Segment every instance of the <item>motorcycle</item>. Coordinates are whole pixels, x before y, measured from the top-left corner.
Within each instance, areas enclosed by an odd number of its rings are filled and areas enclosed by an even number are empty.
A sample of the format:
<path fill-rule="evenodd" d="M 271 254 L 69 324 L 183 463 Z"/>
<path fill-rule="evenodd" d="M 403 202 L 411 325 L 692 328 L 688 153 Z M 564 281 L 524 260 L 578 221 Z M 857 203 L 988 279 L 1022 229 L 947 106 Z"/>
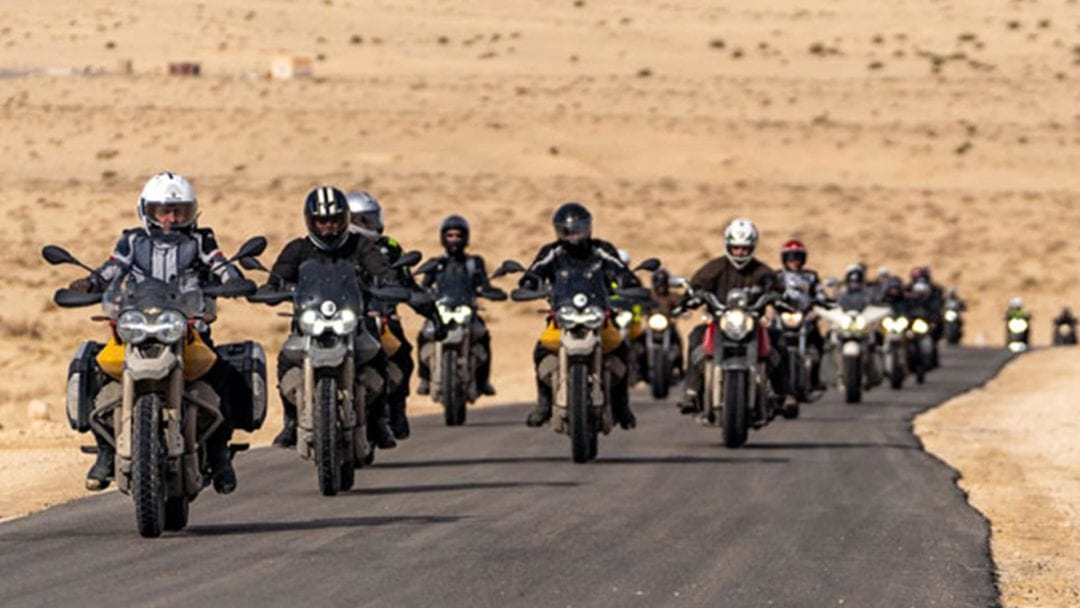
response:
<path fill-rule="evenodd" d="M 1054 334 L 1053 345 L 1077 345 L 1076 322 L 1055 322 L 1053 336 Z"/>
<path fill-rule="evenodd" d="M 221 398 L 203 378 L 225 352 L 244 352 L 245 381 L 254 404 L 247 430 L 259 429 L 266 415 L 265 357 L 259 344 L 251 342 L 210 348 L 201 332 L 216 318 L 212 298 L 239 298 L 253 293 L 256 285 L 246 278 L 200 288 L 198 277 L 188 274 L 167 282 L 124 273 L 112 281 L 103 294 L 61 289 L 54 294 L 54 303 L 66 309 L 102 304 L 104 313 L 91 319 L 109 323 L 112 335 L 106 345 L 88 342 L 81 345 L 69 377 L 67 410 L 70 424 L 79 431 L 94 430 L 116 449 L 115 476 L 119 490 L 133 498 L 137 531 L 144 537 L 159 537 L 163 531 L 178 531 L 188 526 L 189 505 L 211 481 L 206 442 L 224 421 Z M 71 264 L 96 273 L 61 247 L 48 245 L 42 251 L 43 258 L 52 265 Z M 220 265 L 263 253 L 267 240 L 258 236 L 246 242 L 235 255 Z M 230 448 L 230 455 L 248 446 L 234 443 Z M 106 378 L 94 378 L 98 369 Z M 225 358 L 235 366 L 239 361 Z"/>
<path fill-rule="evenodd" d="M 962 306 L 955 300 L 948 300 L 945 305 L 944 315 L 945 333 L 945 337 L 948 344 L 953 345 L 959 345 L 963 336 L 963 329 Z"/>
<path fill-rule="evenodd" d="M 902 314 L 892 313 L 881 320 L 881 327 L 883 331 L 882 342 L 882 349 L 883 371 L 892 389 L 897 390 L 901 389 L 909 372 L 909 347 L 911 331 L 909 318 Z"/>
<path fill-rule="evenodd" d="M 773 318 L 773 324 L 780 336 L 780 344 L 786 353 L 785 370 L 785 385 L 787 396 L 791 396 L 791 401 L 784 404 L 781 413 L 785 418 L 793 419 L 799 416 L 801 404 L 816 401 L 825 393 L 821 390 L 814 390 L 812 379 L 814 366 L 820 364 L 822 355 L 817 348 L 808 343 L 809 333 L 817 321 L 808 295 L 801 289 L 787 290 L 784 299 L 776 304 L 779 313 Z"/>
<path fill-rule="evenodd" d="M 541 377 L 549 378 L 554 394 L 553 430 L 570 436 L 572 462 L 583 463 L 596 459 L 598 451 L 598 434 L 609 434 L 614 423 L 611 407 L 611 390 L 613 379 L 625 375 L 628 371 L 619 359 L 606 356 L 621 345 L 621 337 L 614 325 L 610 298 L 612 294 L 631 300 L 646 300 L 650 293 L 644 288 L 610 289 L 600 268 L 581 268 L 559 271 L 552 286 L 536 290 L 517 288 L 509 295 L 513 301 L 523 302 L 548 299 L 551 307 L 546 312 L 548 325 L 540 340 L 542 346 L 555 356 L 553 365 L 541 364 Z M 522 268 L 518 262 L 506 261 L 502 268 Z"/>
<path fill-rule="evenodd" d="M 1011 314 L 1006 321 L 1006 340 L 1008 351 L 1015 353 L 1026 352 L 1029 348 L 1030 320 L 1026 316 L 1018 314 Z"/>
<path fill-rule="evenodd" d="M 248 299 L 253 302 L 275 305 L 292 299 L 294 312 L 282 314 L 291 318 L 298 332 L 287 339 L 280 356 L 297 365 L 282 378 L 282 386 L 296 386 L 297 422 L 297 450 L 302 459 L 313 461 L 316 467 L 319 490 L 326 497 L 352 488 L 355 481 L 355 469 L 373 463 L 375 451 L 367 436 L 366 400 L 369 394 L 384 390 L 382 377 L 373 369 L 365 366 L 357 378 L 355 362 L 367 362 L 376 356 L 381 347 L 379 340 L 360 326 L 365 307 L 354 264 L 347 260 L 327 261 L 312 259 L 300 265 L 297 285 L 281 290 L 265 287 Z M 401 287 L 367 288 L 368 295 L 390 302 L 403 302 L 410 298 L 409 290 Z M 413 252 L 405 255 L 391 266 L 396 268 L 417 263 L 420 254 Z M 299 378 L 289 379 L 291 373 L 299 374 Z"/>
<path fill-rule="evenodd" d="M 443 340 L 433 340 L 422 349 L 420 357 L 430 361 L 431 379 L 430 393 L 432 400 L 443 405 L 445 426 L 458 426 L 466 423 L 466 406 L 476 401 L 481 394 L 476 382 L 476 369 L 482 358 L 489 355 L 475 343 L 475 332 L 483 331 L 483 326 L 474 322 L 478 313 L 477 296 L 471 283 L 471 278 L 462 276 L 439 281 L 435 301 L 436 311 L 448 333 Z M 491 288 L 478 295 L 492 301 L 505 301 L 508 295 L 500 289 Z M 434 271 L 439 261 L 431 259 L 416 271 L 421 274 L 428 274 Z M 428 322 L 423 329 L 432 338 L 434 329 Z"/>
<path fill-rule="evenodd" d="M 721 426 L 724 445 L 730 448 L 740 447 L 746 443 L 750 429 L 762 428 L 775 417 L 780 402 L 770 383 L 766 363 L 769 354 L 766 330 L 761 323 L 765 308 L 776 299 L 775 293 L 757 296 L 757 290 L 732 289 L 723 303 L 713 292 L 695 290 L 684 282 L 693 302 L 705 305 L 710 322 L 702 345 L 709 360 L 705 366 L 702 408 L 699 420 L 705 426 Z"/>
<path fill-rule="evenodd" d="M 926 373 L 935 367 L 936 353 L 936 347 L 932 332 L 932 326 L 929 320 L 921 315 L 914 315 L 911 322 L 910 331 L 910 338 L 908 342 L 908 367 L 916 376 L 917 384 L 924 384 Z"/>
<path fill-rule="evenodd" d="M 645 357 L 646 367 L 644 376 L 651 388 L 651 394 L 656 399 L 664 399 L 668 396 L 670 388 L 675 379 L 675 362 L 679 360 L 679 343 L 676 338 L 677 329 L 672 317 L 660 311 L 656 310 L 649 313 L 647 317 L 644 342 L 646 350 Z"/>
<path fill-rule="evenodd" d="M 836 362 L 838 386 L 844 390 L 846 403 L 861 403 L 864 388 L 868 390 L 881 383 L 883 379 L 879 363 L 880 353 L 876 347 L 874 334 L 878 325 L 891 311 L 888 307 L 876 306 L 868 306 L 860 310 L 846 310 L 840 307 L 815 306 L 815 311 L 830 324 L 830 343 Z"/>
<path fill-rule="evenodd" d="M 628 346 L 630 350 L 629 359 L 629 386 L 633 387 L 641 381 L 647 379 L 647 345 L 643 338 L 647 330 L 642 321 L 644 304 L 640 301 L 626 300 L 615 296 L 612 300 L 611 305 L 614 312 L 613 321 L 622 339 Z M 648 271 L 654 271 L 659 268 L 661 264 L 657 258 L 650 258 L 643 261 L 632 269 L 635 273 L 643 270 Z"/>

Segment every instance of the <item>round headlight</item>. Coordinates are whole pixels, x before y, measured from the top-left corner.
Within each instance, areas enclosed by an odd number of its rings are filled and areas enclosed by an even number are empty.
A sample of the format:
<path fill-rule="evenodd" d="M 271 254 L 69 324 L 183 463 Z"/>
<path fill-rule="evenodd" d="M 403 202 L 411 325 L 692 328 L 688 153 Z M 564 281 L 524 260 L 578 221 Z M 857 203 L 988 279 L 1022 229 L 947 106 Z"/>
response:
<path fill-rule="evenodd" d="M 124 343 L 138 344 L 145 340 L 147 336 L 146 325 L 146 317 L 142 312 L 135 310 L 129 310 L 120 315 L 117 321 L 116 328 L 117 334 Z"/>
<path fill-rule="evenodd" d="M 661 314 L 652 314 L 648 320 L 648 325 L 653 331 L 658 332 L 666 331 L 670 323 L 667 317 Z"/>
<path fill-rule="evenodd" d="M 914 332 L 920 334 L 924 334 L 928 332 L 930 328 L 928 323 L 923 319 L 917 319 L 912 323 L 912 328 Z"/>
<path fill-rule="evenodd" d="M 573 296 L 572 301 L 573 305 L 578 308 L 584 308 L 588 303 L 588 296 L 584 293 L 578 293 Z"/>
<path fill-rule="evenodd" d="M 347 335 L 352 333 L 357 327 L 357 316 L 352 310 L 346 309 L 341 309 L 338 315 L 337 322 L 334 329 L 340 335 Z"/>
<path fill-rule="evenodd" d="M 155 325 L 155 337 L 160 341 L 167 344 L 172 344 L 184 337 L 187 324 L 186 318 L 180 312 L 173 310 L 167 310 L 157 317 Z"/>
<path fill-rule="evenodd" d="M 794 329 L 799 327 L 803 320 L 803 312 L 781 312 L 780 315 L 781 321 L 784 326 L 788 328 Z"/>
<path fill-rule="evenodd" d="M 723 313 L 720 323 L 722 331 L 730 338 L 734 340 L 740 340 L 746 337 L 754 325 L 754 320 L 743 311 L 739 309 L 733 309 Z"/>
<path fill-rule="evenodd" d="M 321 321 L 319 313 L 311 308 L 302 312 L 299 319 L 299 324 L 302 331 L 307 334 L 318 335 L 321 331 Z M 316 325 L 319 325 L 319 331 L 316 331 Z"/>
<path fill-rule="evenodd" d="M 1028 324 L 1026 320 L 1019 318 L 1013 318 L 1008 321 L 1008 328 L 1010 332 L 1017 334 L 1022 333 L 1027 330 Z"/>
<path fill-rule="evenodd" d="M 616 314 L 615 319 L 616 324 L 620 327 L 626 327 L 630 325 L 633 320 L 634 316 L 633 312 L 628 310 L 622 310 Z"/>
<path fill-rule="evenodd" d="M 944 317 L 946 321 L 955 322 L 959 317 L 957 311 L 953 310 L 946 310 Z"/>
<path fill-rule="evenodd" d="M 330 318 L 336 313 L 338 309 L 337 304 L 331 300 L 327 300 L 322 302 L 320 306 L 320 310 L 325 317 Z"/>

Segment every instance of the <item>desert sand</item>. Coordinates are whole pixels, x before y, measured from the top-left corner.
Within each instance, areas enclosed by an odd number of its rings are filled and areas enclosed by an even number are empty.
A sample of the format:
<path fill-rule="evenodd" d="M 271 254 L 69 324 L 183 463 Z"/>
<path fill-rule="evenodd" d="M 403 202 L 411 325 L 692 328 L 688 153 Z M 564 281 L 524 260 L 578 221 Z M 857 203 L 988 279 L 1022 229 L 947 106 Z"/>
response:
<path fill-rule="evenodd" d="M 1074 396 L 1080 391 L 1080 359 L 1074 349 L 1035 352 L 1015 360 L 992 382 L 918 418 L 915 427 L 927 449 L 960 471 L 959 486 L 968 493 L 971 504 L 987 516 L 992 526 L 992 553 L 998 569 L 1004 604 L 1011 606 L 1070 607 L 1080 603 L 1080 451 L 1080 408 Z"/>
<path fill-rule="evenodd" d="M 1071 237 L 1080 224 L 1079 6 L 1074 2 L 785 0 L 650 3 L 398 0 L 394 2 L 223 0 L 199 3 L 153 0 L 137 3 L 7 0 L 0 7 L 0 238 L 0 259 L 10 276 L 0 296 L 0 450 L 18 480 L 0 492 L 0 518 L 76 496 L 88 459 L 72 450 L 81 441 L 63 423 L 63 383 L 69 356 L 81 339 L 101 337 L 86 311 L 61 311 L 49 302 L 52 290 L 81 275 L 74 267 L 49 268 L 37 255 L 44 243 L 60 243 L 90 264 L 103 261 L 121 230 L 134 225 L 137 193 L 148 176 L 166 168 L 189 176 L 200 194 L 201 224 L 214 227 L 226 251 L 254 233 L 268 236 L 272 253 L 302 231 L 300 204 L 307 189 L 323 183 L 370 189 L 384 204 L 390 232 L 407 246 L 437 252 L 437 222 L 452 211 L 465 214 L 473 224 L 473 249 L 494 263 L 509 256 L 525 261 L 550 237 L 549 216 L 559 202 L 579 199 L 595 211 L 596 234 L 630 250 L 637 259 L 656 254 L 676 273 L 688 273 L 721 250 L 720 231 L 733 216 L 749 215 L 762 230 L 761 256 L 774 263 L 781 241 L 796 235 L 809 245 L 811 265 L 832 277 L 857 260 L 903 273 L 914 264 L 932 263 L 937 282 L 957 286 L 969 302 L 968 341 L 995 344 L 1002 342 L 1001 314 L 1008 297 L 1022 294 L 1035 312 L 1036 341 L 1045 342 L 1051 315 L 1080 294 L 1071 270 L 1079 259 Z M 500 402 L 532 397 L 528 352 L 540 322 L 529 305 L 488 305 Z M 256 336 L 274 353 L 288 326 L 268 308 L 227 302 L 215 331 L 219 340 Z M 313 58 L 313 80 L 268 81 L 269 62 L 281 55 Z M 202 77 L 168 77 L 169 61 L 200 61 Z M 36 398 L 49 404 L 50 421 L 28 421 L 25 405 Z M 270 422 L 254 440 L 265 442 L 279 424 L 276 399 Z"/>

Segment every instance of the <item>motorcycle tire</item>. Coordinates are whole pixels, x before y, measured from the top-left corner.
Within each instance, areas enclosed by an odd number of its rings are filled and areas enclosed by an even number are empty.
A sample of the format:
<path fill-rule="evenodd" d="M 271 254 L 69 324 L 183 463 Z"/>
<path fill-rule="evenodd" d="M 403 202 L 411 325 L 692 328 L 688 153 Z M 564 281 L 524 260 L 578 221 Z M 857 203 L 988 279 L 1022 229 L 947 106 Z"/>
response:
<path fill-rule="evenodd" d="M 851 404 L 861 402 L 862 394 L 862 363 L 860 358 L 848 356 L 843 358 L 843 365 L 845 388 L 845 402 Z"/>
<path fill-rule="evenodd" d="M 651 390 L 653 398 L 659 400 L 665 399 L 669 393 L 671 372 L 668 359 L 667 354 L 662 348 L 655 348 L 649 363 L 649 370 Z"/>
<path fill-rule="evenodd" d="M 147 538 L 159 537 L 165 528 L 166 512 L 164 447 L 161 435 L 161 411 L 163 404 L 161 396 L 155 393 L 138 396 L 135 402 L 132 423 L 131 495 L 134 502 L 137 527 L 140 535 Z"/>
<path fill-rule="evenodd" d="M 746 443 L 748 434 L 748 413 L 749 406 L 748 401 L 747 378 L 746 372 L 740 371 L 724 372 L 723 385 L 723 421 L 722 434 L 724 445 L 729 448 L 740 447 Z"/>
<path fill-rule="evenodd" d="M 590 423 L 589 416 L 589 369 L 585 363 L 572 363 L 569 369 L 569 400 L 568 407 L 572 457 L 572 461 L 576 463 L 584 463 L 596 457 L 590 455 L 590 444 L 595 438 L 595 431 Z"/>
<path fill-rule="evenodd" d="M 444 409 L 444 419 L 446 426 L 459 426 L 465 424 L 466 412 L 463 384 L 458 377 L 457 366 L 457 352 L 452 349 L 446 349 L 443 353 L 442 370 L 442 397 Z"/>
<path fill-rule="evenodd" d="M 323 496 L 335 496 L 341 489 L 341 463 L 337 414 L 337 384 L 335 378 L 325 377 L 317 380 L 315 388 L 315 455 L 319 489 Z"/>

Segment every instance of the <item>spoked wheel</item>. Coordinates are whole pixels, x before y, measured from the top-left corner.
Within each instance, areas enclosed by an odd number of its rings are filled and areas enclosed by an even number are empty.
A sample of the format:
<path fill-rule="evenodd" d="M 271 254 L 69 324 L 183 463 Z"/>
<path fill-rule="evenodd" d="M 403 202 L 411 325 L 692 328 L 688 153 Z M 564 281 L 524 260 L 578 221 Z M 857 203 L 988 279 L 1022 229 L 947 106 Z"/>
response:
<path fill-rule="evenodd" d="M 163 403 L 160 395 L 152 393 L 139 396 L 134 404 L 132 436 L 132 453 L 131 494 L 134 501 L 137 527 L 141 536 L 149 538 L 160 536 L 166 525 L 166 510 L 164 470 L 164 448 L 161 435 L 161 411 Z M 186 505 L 184 512 L 186 524 Z"/>

